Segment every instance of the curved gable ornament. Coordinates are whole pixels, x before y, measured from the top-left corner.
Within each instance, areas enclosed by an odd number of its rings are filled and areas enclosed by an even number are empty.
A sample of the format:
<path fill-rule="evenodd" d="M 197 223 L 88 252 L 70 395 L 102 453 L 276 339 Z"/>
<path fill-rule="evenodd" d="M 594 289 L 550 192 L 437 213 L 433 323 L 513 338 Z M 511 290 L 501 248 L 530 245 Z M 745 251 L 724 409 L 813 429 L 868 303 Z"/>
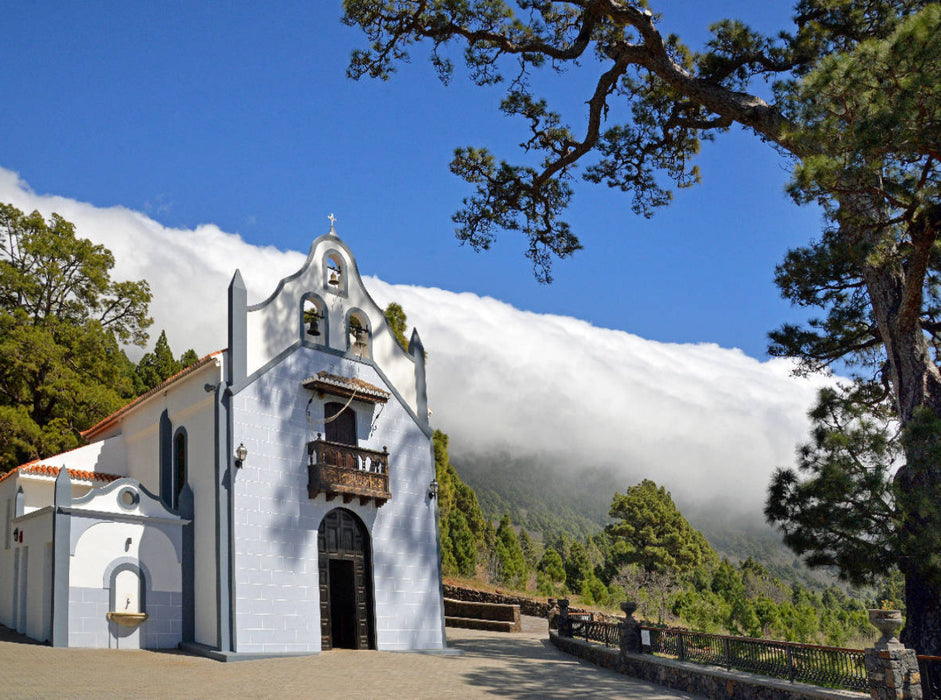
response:
<path fill-rule="evenodd" d="M 357 361 L 374 365 L 382 372 L 413 413 L 419 413 L 421 400 L 416 384 L 416 357 L 400 347 L 387 323 L 383 310 L 370 295 L 363 282 L 354 257 L 348 246 L 337 236 L 331 222 L 331 232 L 313 241 L 306 259 L 298 271 L 280 280 L 272 294 L 261 302 L 249 305 L 245 288 L 237 271 L 229 291 L 229 381 L 237 390 L 298 348 L 316 348 Z"/>

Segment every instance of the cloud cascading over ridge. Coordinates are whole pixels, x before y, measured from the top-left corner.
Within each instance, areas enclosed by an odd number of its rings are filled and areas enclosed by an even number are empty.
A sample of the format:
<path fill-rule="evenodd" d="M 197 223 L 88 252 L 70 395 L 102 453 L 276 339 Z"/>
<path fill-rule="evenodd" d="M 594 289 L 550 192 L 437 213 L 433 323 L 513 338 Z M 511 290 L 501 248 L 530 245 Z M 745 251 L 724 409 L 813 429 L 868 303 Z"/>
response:
<path fill-rule="evenodd" d="M 758 361 L 739 351 L 710 344 L 673 344 L 650 341 L 622 331 L 599 328 L 574 318 L 525 312 L 492 298 L 428 288 L 388 284 L 369 276 L 365 280 L 377 303 L 399 302 L 420 333 L 428 353 L 429 400 L 435 426 L 450 434 L 454 453 L 479 454 L 498 452 L 535 454 L 545 464 L 612 468 L 623 481 L 622 490 L 646 477 L 667 486 L 680 504 L 711 504 L 717 509 L 757 516 L 773 468 L 792 463 L 795 445 L 807 436 L 806 412 L 823 380 L 790 377 L 791 364 L 783 360 Z M 254 246 L 210 224 L 187 230 L 166 228 L 144 214 L 121 207 L 102 208 L 63 197 L 34 194 L 13 172 L 0 168 L 0 199 L 26 211 L 57 212 L 75 224 L 79 235 L 104 244 L 116 255 L 115 279 L 148 279 L 154 295 L 151 311 L 156 331 L 165 328 L 172 347 L 178 353 L 191 346 L 201 355 L 225 346 L 226 290 L 235 268 L 242 270 L 251 304 L 267 297 L 281 278 L 295 272 L 305 260 L 305 253 Z"/>

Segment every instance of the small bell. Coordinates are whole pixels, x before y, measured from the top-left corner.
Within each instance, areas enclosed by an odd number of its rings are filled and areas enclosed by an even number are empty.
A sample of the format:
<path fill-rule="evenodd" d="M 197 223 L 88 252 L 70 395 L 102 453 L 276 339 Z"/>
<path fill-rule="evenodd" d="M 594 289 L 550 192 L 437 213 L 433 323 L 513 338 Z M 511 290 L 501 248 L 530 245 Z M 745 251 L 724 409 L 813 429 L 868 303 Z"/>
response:
<path fill-rule="evenodd" d="M 319 328 L 318 316 L 315 315 L 311 316 L 309 326 L 307 330 L 308 335 L 316 337 L 321 335 Z"/>
<path fill-rule="evenodd" d="M 330 276 L 328 282 L 329 285 L 335 287 L 339 287 L 339 278 L 336 270 L 331 270 Z"/>

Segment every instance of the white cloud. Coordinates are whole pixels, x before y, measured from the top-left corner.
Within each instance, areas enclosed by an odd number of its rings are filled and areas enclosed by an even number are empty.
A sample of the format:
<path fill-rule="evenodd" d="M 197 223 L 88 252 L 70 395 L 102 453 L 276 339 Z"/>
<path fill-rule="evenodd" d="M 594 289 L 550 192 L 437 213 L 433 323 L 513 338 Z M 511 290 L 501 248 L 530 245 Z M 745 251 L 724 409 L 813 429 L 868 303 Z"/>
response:
<path fill-rule="evenodd" d="M 192 230 L 167 228 L 142 213 L 122 207 L 102 208 L 66 197 L 36 194 L 13 172 L 0 168 L 0 201 L 10 203 L 27 213 L 37 209 L 47 217 L 54 211 L 75 224 L 78 235 L 103 244 L 115 255 L 114 279 L 146 279 L 151 285 L 153 300 L 150 309 L 154 322 L 152 336 L 165 329 L 171 346 L 177 354 L 192 346 L 201 355 L 226 346 L 226 290 L 236 268 L 240 269 L 248 290 L 249 302 L 265 298 L 273 291 L 276 281 L 299 268 L 307 254 L 248 244 L 238 235 L 224 232 L 212 224 L 201 225 Z M 128 353 L 135 358 L 143 351 L 133 350 Z"/>
<path fill-rule="evenodd" d="M 541 455 L 546 463 L 612 467 L 623 477 L 622 489 L 647 477 L 667 486 L 681 504 L 706 503 L 752 515 L 759 512 L 772 468 L 793 462 L 794 445 L 807 436 L 806 412 L 821 381 L 791 378 L 788 361 L 759 361 L 739 351 L 710 344 L 672 344 L 650 341 L 622 331 L 599 328 L 574 318 L 523 312 L 495 299 L 428 288 L 389 285 L 374 277 L 366 282 L 379 304 L 398 300 L 419 330 L 428 352 L 429 401 L 436 425 L 450 434 L 455 452 L 525 451 Z M 148 279 L 153 289 L 154 329 L 164 328 L 176 353 L 190 346 L 202 354 L 225 346 L 226 290 L 235 267 L 242 269 L 251 303 L 268 297 L 279 279 L 299 269 L 306 254 L 254 246 L 210 224 L 187 230 L 169 229 L 143 214 L 120 207 L 102 208 L 62 197 L 35 194 L 12 172 L 0 168 L 0 199 L 26 211 L 57 212 L 76 224 L 79 234 L 104 244 L 116 254 L 116 279 Z"/>
<path fill-rule="evenodd" d="M 783 360 L 759 361 L 740 352 L 708 344 L 670 344 L 646 340 L 625 332 L 598 328 L 578 319 L 523 312 L 495 299 L 424 288 L 388 285 L 370 278 L 369 285 L 380 304 L 396 299 L 419 329 L 428 354 L 429 401 L 437 425 L 451 434 L 453 451 L 471 453 L 526 452 L 539 454 L 544 464 L 612 468 L 620 477 L 620 490 L 649 477 L 666 486 L 684 507 L 709 504 L 754 517 L 760 512 L 772 469 L 793 462 L 795 445 L 808 435 L 806 413 L 822 381 L 792 378 L 790 363 Z"/>

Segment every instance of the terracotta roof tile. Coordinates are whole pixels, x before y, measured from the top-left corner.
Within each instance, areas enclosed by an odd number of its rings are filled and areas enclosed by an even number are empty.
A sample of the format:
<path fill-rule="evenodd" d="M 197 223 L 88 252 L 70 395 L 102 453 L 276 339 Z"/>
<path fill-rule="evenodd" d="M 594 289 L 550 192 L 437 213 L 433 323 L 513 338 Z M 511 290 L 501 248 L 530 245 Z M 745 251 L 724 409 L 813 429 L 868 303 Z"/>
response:
<path fill-rule="evenodd" d="M 61 468 L 56 466 L 45 464 L 38 460 L 17 467 L 0 476 L 0 483 L 15 473 L 40 475 L 45 476 L 57 477 Z M 95 481 L 109 483 L 121 478 L 121 476 L 107 473 L 88 471 L 68 468 L 67 471 L 72 480 Z"/>

